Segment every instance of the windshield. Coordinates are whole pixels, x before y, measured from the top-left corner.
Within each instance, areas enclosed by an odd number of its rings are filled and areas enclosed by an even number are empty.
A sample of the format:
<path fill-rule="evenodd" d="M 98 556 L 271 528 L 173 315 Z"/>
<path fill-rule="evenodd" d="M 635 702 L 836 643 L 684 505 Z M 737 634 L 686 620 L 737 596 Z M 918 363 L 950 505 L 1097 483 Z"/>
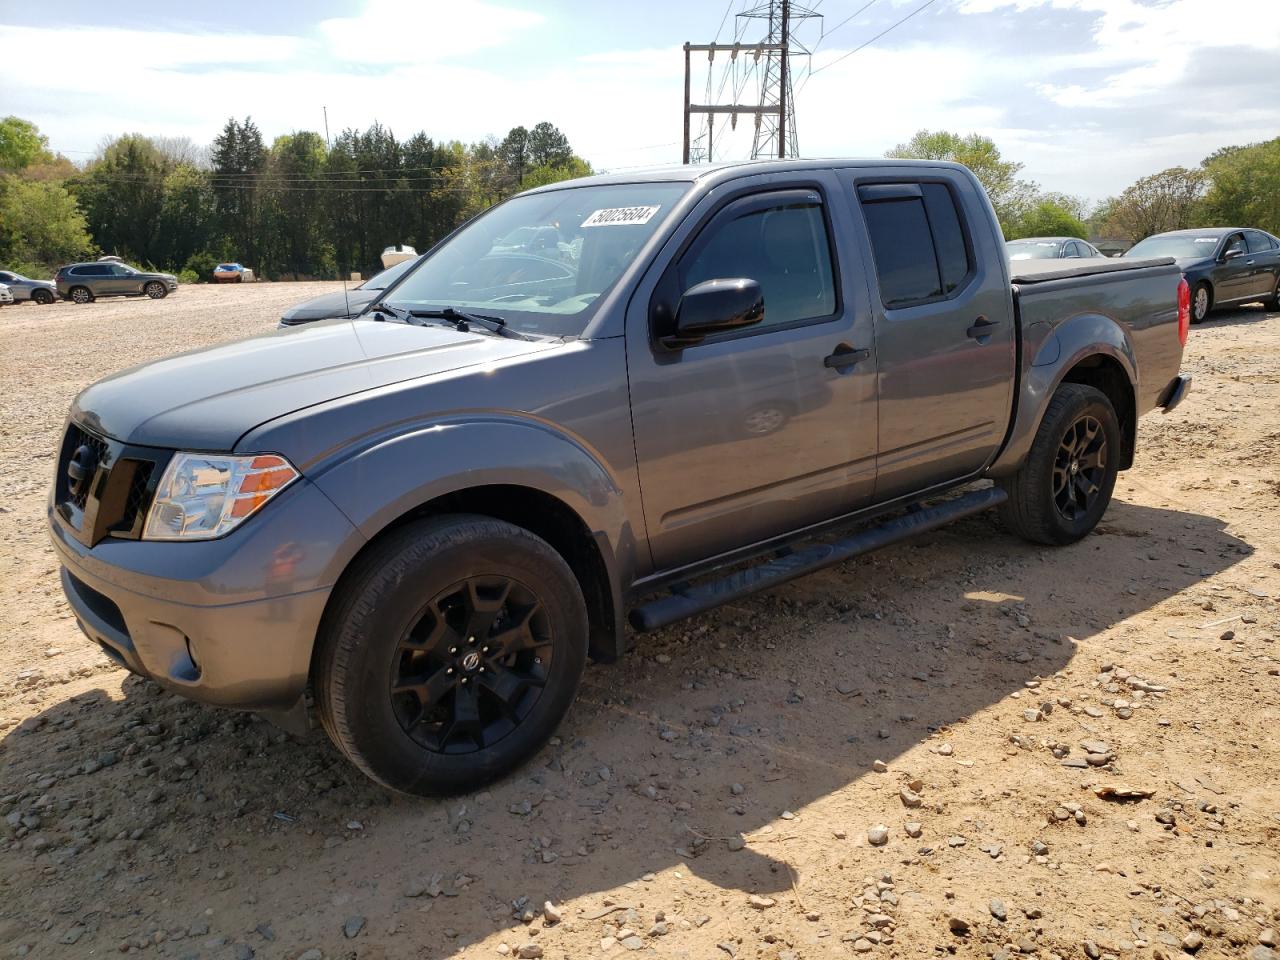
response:
<path fill-rule="evenodd" d="M 1212 256 L 1221 238 L 1212 236 L 1199 236 L 1191 234 L 1159 235 L 1150 237 L 1140 242 L 1126 252 L 1124 257 L 1143 257 L 1208 258 Z"/>
<path fill-rule="evenodd" d="M 384 290 L 398 280 L 405 274 L 418 262 L 418 258 L 414 257 L 396 264 L 378 273 L 360 285 L 359 289 L 372 290 Z"/>
<path fill-rule="evenodd" d="M 1056 241 L 1013 241 L 1006 243 L 1007 252 L 1010 260 L 1045 259 L 1057 258 L 1060 243 Z"/>
<path fill-rule="evenodd" d="M 666 218 L 690 184 L 682 182 L 655 182 L 604 186 L 573 187 L 517 197 L 497 207 L 466 226 L 423 261 L 414 261 L 416 267 L 392 293 L 388 305 L 411 309 L 437 309 L 448 306 L 498 317 L 520 332 L 556 336 L 577 336 L 584 330 L 594 301 L 611 287 Z"/>

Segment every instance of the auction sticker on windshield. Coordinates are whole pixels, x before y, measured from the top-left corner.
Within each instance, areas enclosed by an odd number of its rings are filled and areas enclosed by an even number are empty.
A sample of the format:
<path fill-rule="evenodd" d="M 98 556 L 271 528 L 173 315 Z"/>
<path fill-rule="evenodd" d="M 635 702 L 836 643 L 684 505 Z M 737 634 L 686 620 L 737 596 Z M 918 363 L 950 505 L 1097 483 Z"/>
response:
<path fill-rule="evenodd" d="M 646 224 L 660 209 L 660 205 L 652 206 L 638 206 L 618 208 L 608 208 L 596 210 L 581 224 L 581 228 L 602 226 L 621 225 L 639 225 Z"/>

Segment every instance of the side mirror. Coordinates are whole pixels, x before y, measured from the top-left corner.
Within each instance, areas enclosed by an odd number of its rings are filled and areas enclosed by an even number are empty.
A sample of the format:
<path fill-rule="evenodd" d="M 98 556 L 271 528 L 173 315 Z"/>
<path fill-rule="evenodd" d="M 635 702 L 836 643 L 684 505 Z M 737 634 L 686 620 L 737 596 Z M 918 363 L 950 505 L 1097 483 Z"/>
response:
<path fill-rule="evenodd" d="M 708 280 L 697 284 L 686 291 L 680 300 L 676 312 L 674 333 L 661 339 L 662 345 L 670 349 L 677 349 L 695 344 L 712 334 L 738 329 L 760 323 L 764 317 L 764 298 L 759 282 L 746 278 Z"/>
<path fill-rule="evenodd" d="M 1222 258 L 1223 262 L 1229 261 L 1244 255 L 1244 251 L 1237 249 L 1230 249 L 1225 252 Z"/>

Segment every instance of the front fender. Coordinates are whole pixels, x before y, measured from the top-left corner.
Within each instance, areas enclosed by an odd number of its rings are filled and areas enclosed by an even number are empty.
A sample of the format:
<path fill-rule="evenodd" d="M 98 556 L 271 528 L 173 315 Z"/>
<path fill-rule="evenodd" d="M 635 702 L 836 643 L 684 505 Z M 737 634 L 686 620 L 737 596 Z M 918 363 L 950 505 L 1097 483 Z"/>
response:
<path fill-rule="evenodd" d="M 378 436 L 363 438 L 361 445 L 333 461 L 310 479 L 340 508 L 363 535 L 371 539 L 397 519 L 427 503 L 451 493 L 494 485 L 526 487 L 554 497 L 574 512 L 590 531 L 602 554 L 615 591 L 634 574 L 635 534 L 627 517 L 622 488 L 601 457 L 583 441 L 547 423 L 520 414 L 495 412 L 438 419 Z"/>
<path fill-rule="evenodd" d="M 1057 325 L 1051 334 L 1042 341 L 1036 354 L 1024 368 L 1014 420 L 1003 448 L 989 469 L 988 474 L 995 477 L 1008 475 L 1015 471 L 1027 456 L 1051 398 L 1068 373 L 1082 361 L 1097 355 L 1109 357 L 1121 366 L 1136 394 L 1138 371 L 1134 345 L 1126 328 L 1111 318 L 1097 314 L 1080 314 Z"/>

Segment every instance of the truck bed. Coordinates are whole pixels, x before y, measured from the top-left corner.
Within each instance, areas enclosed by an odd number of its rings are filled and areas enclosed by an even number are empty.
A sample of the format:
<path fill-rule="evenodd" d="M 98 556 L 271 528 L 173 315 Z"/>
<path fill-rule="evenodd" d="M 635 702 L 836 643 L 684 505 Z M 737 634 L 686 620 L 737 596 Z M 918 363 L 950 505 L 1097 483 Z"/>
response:
<path fill-rule="evenodd" d="M 1011 282 L 1016 285 L 1040 283 L 1059 279 L 1083 277 L 1137 270 L 1153 267 L 1173 265 L 1175 260 L 1167 258 L 1130 259 L 1118 258 L 1077 258 L 1071 259 L 1014 261 L 1010 265 Z"/>

